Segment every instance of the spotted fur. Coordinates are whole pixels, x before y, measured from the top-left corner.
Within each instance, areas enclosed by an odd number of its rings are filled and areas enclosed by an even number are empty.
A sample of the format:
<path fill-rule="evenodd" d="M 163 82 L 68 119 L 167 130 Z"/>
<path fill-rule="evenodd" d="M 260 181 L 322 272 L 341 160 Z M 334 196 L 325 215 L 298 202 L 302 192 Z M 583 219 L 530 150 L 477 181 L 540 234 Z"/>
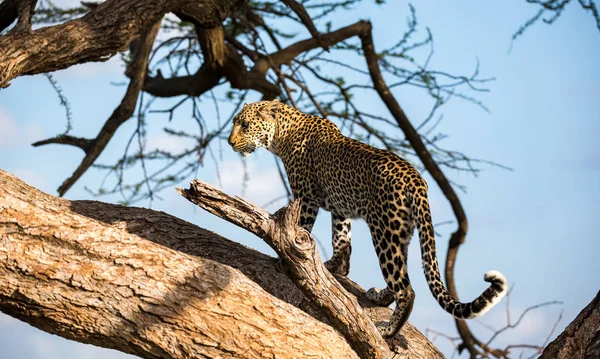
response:
<path fill-rule="evenodd" d="M 441 281 L 435 249 L 434 233 L 427 196 L 427 184 L 414 167 L 394 153 L 372 147 L 342 135 L 333 122 L 319 117 L 307 115 L 276 100 L 258 102 L 246 105 L 235 118 L 229 142 L 235 151 L 247 156 L 259 147 L 263 147 L 282 158 L 294 196 L 301 202 L 300 226 L 311 231 L 320 207 L 332 212 L 333 256 L 325 264 L 332 273 L 348 275 L 351 250 L 351 218 L 363 218 L 367 221 L 387 288 L 381 289 L 371 288 L 367 294 L 374 303 L 387 306 L 396 301 L 396 307 L 389 322 L 376 323 L 383 337 L 394 336 L 407 320 L 412 310 L 415 296 L 407 272 L 407 249 L 414 230 L 418 229 L 424 272 L 431 292 L 442 308 L 459 319 L 474 318 L 485 313 L 505 296 L 508 282 L 500 272 L 490 270 L 483 278 L 491 285 L 471 303 L 461 303 L 451 296 Z"/>

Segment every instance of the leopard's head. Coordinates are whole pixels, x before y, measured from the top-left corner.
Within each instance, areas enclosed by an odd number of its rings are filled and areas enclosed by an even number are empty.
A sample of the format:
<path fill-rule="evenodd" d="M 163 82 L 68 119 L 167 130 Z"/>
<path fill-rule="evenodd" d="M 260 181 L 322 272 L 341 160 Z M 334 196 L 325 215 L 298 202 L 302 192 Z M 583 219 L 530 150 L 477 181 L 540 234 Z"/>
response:
<path fill-rule="evenodd" d="M 228 139 L 228 143 L 232 146 L 233 150 L 240 153 L 244 157 L 248 156 L 259 147 L 263 147 L 271 150 L 274 135 L 276 126 L 276 114 L 281 104 L 277 99 L 270 101 L 262 101 L 244 105 L 243 109 L 235 116 L 231 133 Z"/>

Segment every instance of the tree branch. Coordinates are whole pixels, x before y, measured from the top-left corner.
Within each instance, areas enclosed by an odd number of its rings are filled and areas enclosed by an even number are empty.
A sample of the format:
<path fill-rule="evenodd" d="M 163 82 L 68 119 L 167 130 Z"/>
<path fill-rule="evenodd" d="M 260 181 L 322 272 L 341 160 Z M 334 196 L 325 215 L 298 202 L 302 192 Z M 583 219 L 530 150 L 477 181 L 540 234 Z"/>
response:
<path fill-rule="evenodd" d="M 10 32 L 27 32 L 31 31 L 31 22 L 37 2 L 37 0 L 18 0 L 17 6 L 18 20 L 17 24 L 15 26 Z"/>
<path fill-rule="evenodd" d="M 87 154 L 90 148 L 94 144 L 94 140 L 88 139 L 62 134 L 58 136 L 44 140 L 38 141 L 33 143 L 32 146 L 37 147 L 42 146 L 48 144 L 62 144 L 71 145 L 80 148 Z"/>
<path fill-rule="evenodd" d="M 130 227 L 141 220 L 140 212 L 94 202 L 69 202 L 37 191 L 0 170 L 0 310 L 43 330 L 71 339 L 114 349 L 146 358 L 191 358 L 220 357 L 261 358 L 265 355 L 287 357 L 299 356 L 310 358 L 357 358 L 341 336 L 330 327 L 316 320 L 300 310 L 271 296 L 237 270 L 217 262 L 184 254 L 153 243 L 129 232 L 151 232 L 160 241 L 176 238 L 179 243 L 197 251 L 200 246 L 188 243 L 196 240 L 192 235 L 200 231 L 206 243 L 219 237 L 175 219 L 163 223 L 176 230 L 188 230 L 175 235 L 164 229 Z M 111 226 L 78 212 L 90 212 L 95 207 L 110 211 L 112 207 L 134 218 L 121 218 Z M 152 218 L 161 219 L 154 211 L 143 211 Z"/>
<path fill-rule="evenodd" d="M 59 195 L 63 196 L 72 186 L 89 168 L 100 155 L 118 128 L 131 117 L 135 109 L 138 97 L 143 85 L 148 63 L 148 57 L 160 26 L 159 20 L 141 35 L 135 57 L 128 67 L 128 72 L 132 74 L 131 81 L 121 102 L 106 122 L 95 139 L 82 141 L 82 139 L 75 139 L 70 136 L 60 136 L 55 139 L 51 139 L 34 143 L 34 146 L 38 146 L 51 143 L 66 143 L 77 146 L 83 149 L 82 144 L 87 148 L 84 150 L 86 154 L 82 161 L 71 177 L 65 180 L 58 190 Z"/>
<path fill-rule="evenodd" d="M 223 66 L 226 60 L 226 47 L 223 29 L 223 27 L 219 26 L 212 29 L 201 29 L 197 24 L 195 27 L 200 47 L 204 56 L 205 62 L 215 69 Z"/>
<path fill-rule="evenodd" d="M 229 12 L 229 8 L 236 4 L 235 0 L 227 1 L 205 0 L 200 1 L 186 0 L 138 0 L 130 1 L 108 0 L 82 17 L 62 24 L 43 28 L 30 32 L 15 32 L 0 37 L 0 48 L 4 50 L 0 56 L 0 88 L 8 87 L 10 80 L 22 75 L 29 75 L 68 68 L 73 65 L 93 61 L 105 61 L 126 48 L 130 41 L 161 19 L 166 12 L 182 13 L 195 19 L 200 25 L 208 28 L 220 25 Z"/>
<path fill-rule="evenodd" d="M 311 35 L 325 51 L 330 51 L 327 45 L 322 43 L 320 39 L 320 35 L 313 22 L 310 16 L 302 4 L 294 0 L 282 0 L 282 2 L 292 10 L 299 17 L 301 21 L 308 30 Z"/>
<path fill-rule="evenodd" d="M 219 355 L 252 358 L 271 353 L 283 358 L 307 357 L 322 358 L 352 358 L 356 356 L 340 335 L 329 327 L 311 318 L 305 311 L 322 318 L 285 274 L 276 269 L 272 258 L 164 213 L 91 201 L 67 201 L 38 191 L 0 169 L 0 310 L 46 331 L 83 342 L 111 348 L 148 358 L 215 357 Z M 430 342 L 408 323 L 402 329 L 403 341 L 394 342 L 408 346 L 397 358 L 444 358 Z M 390 317 L 390 308 L 364 308 L 373 321 Z M 364 304 L 364 291 L 348 280 L 340 278 Z"/>
<path fill-rule="evenodd" d="M 371 27 L 370 23 L 366 21 L 360 21 L 356 23 L 326 34 L 321 35 L 320 38 L 322 45 L 320 45 L 318 40 L 313 38 L 297 42 L 281 50 L 261 58 L 256 62 L 252 70 L 254 72 L 265 74 L 269 68 L 284 64 L 288 64 L 301 53 L 314 49 L 320 46 L 330 46 L 351 37 L 356 36 L 370 29 Z"/>
<path fill-rule="evenodd" d="M 542 353 L 539 359 L 565 358 L 574 359 L 590 359 L 600 357 L 600 290 L 595 297 L 554 341 L 550 343 Z"/>
<path fill-rule="evenodd" d="M 297 201 L 279 211 L 273 217 L 267 212 L 239 198 L 229 197 L 222 192 L 207 184 L 198 180 L 192 180 L 189 190 L 177 189 L 182 196 L 206 210 L 257 235 L 276 251 L 285 264 L 290 270 L 291 278 L 303 292 L 320 310 L 331 323 L 340 330 L 361 358 L 386 358 L 390 356 L 386 343 L 353 297 L 348 294 L 323 265 L 317 253 L 314 240 L 309 233 L 299 228 L 299 205 Z"/>
<path fill-rule="evenodd" d="M 0 2 L 0 32 L 12 24 L 18 17 L 18 6 L 19 0 L 7 0 Z"/>
<path fill-rule="evenodd" d="M 365 59 L 375 88 L 407 139 L 426 169 L 434 179 L 449 202 L 458 223 L 458 228 L 451 236 L 447 254 L 445 272 L 445 281 L 449 292 L 455 298 L 459 299 L 454 279 L 454 268 L 459 247 L 464 242 L 468 227 L 467 217 L 460 201 L 450 182 L 434 160 L 431 154 L 427 149 L 421 138 L 392 94 L 384 80 L 379 67 L 378 58 L 374 48 L 370 23 L 368 23 L 368 29 L 362 32 L 360 36 Z M 468 349 L 472 357 L 477 353 L 474 344 L 485 345 L 474 338 L 466 323 L 462 320 L 456 319 L 456 326 L 464 342 L 464 346 Z"/>
<path fill-rule="evenodd" d="M 165 79 L 160 75 L 153 78 L 149 77 L 144 85 L 143 90 L 155 96 L 168 97 L 185 94 L 192 96 L 199 96 L 217 86 L 221 78 L 225 77 L 232 87 L 238 89 L 253 89 L 263 94 L 266 99 L 271 99 L 279 95 L 280 91 L 278 87 L 267 80 L 264 75 L 246 69 L 242 56 L 236 51 L 236 47 L 225 43 L 225 36 L 221 26 L 211 29 L 203 29 L 194 21 L 179 14 L 182 18 L 194 23 L 199 43 L 203 53 L 205 61 L 196 74 L 189 76 L 177 76 Z"/>
<path fill-rule="evenodd" d="M 213 70 L 208 64 L 204 64 L 194 75 L 164 78 L 159 70 L 156 77 L 147 76 L 143 87 L 143 91 L 157 97 L 173 97 L 181 95 L 186 95 L 195 97 L 209 91 L 213 88 L 218 85 L 220 80 L 223 76 L 221 72 Z"/>

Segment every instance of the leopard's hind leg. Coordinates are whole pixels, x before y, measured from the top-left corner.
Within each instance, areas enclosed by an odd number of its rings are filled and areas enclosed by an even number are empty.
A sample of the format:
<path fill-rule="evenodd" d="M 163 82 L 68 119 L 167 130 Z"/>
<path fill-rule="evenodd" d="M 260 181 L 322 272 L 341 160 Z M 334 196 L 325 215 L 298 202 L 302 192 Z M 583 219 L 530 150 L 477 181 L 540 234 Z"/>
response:
<path fill-rule="evenodd" d="M 381 215 L 374 214 L 367 217 L 367 222 L 371 231 L 373 241 L 379 261 L 381 270 L 387 285 L 385 289 L 371 288 L 366 295 L 375 303 L 387 306 L 395 299 L 396 307 L 389 322 L 380 322 L 376 324 L 383 337 L 392 337 L 400 330 L 409 317 L 413 307 L 415 296 L 407 273 L 407 254 L 408 244 L 414 230 L 414 224 L 408 217 L 408 212 L 405 208 L 395 207 L 396 211 L 390 212 L 388 207 L 387 214 Z M 380 210 L 370 213 L 387 213 Z"/>

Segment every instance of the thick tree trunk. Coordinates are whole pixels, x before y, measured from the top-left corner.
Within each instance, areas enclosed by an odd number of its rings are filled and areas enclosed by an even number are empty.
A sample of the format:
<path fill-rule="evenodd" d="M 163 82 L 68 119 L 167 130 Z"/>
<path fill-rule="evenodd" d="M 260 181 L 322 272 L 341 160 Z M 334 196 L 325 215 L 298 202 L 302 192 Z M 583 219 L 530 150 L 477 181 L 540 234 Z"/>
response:
<path fill-rule="evenodd" d="M 131 1 L 109 0 L 100 4 L 83 17 L 53 26 L 45 27 L 32 31 L 15 31 L 0 37 L 0 48 L 2 52 L 0 59 L 0 88 L 7 87 L 10 80 L 20 76 L 48 72 L 67 68 L 73 65 L 93 61 L 104 61 L 125 49 L 130 42 L 143 31 L 158 21 L 168 12 L 179 13 L 194 19 L 200 26 L 208 28 L 219 26 L 237 1 L 195 0 L 139 0 Z M 0 15 L 0 25 L 12 22 L 13 14 L 7 9 Z"/>
<path fill-rule="evenodd" d="M 540 359 L 553 359 L 557 358 L 580 359 L 596 359 L 600 358 L 600 291 L 596 296 L 581 312 L 557 338 L 547 346 L 540 357 Z"/>
<path fill-rule="evenodd" d="M 231 357 L 249 358 L 269 356 L 280 358 L 357 358 L 356 354 L 341 335 L 324 322 L 323 317 L 285 275 L 275 268 L 274 259 L 166 214 L 145 209 L 132 208 L 91 201 L 67 201 L 41 192 L 0 170 L 0 310 L 46 331 L 71 339 L 114 349 L 148 358 Z M 444 358 L 413 326 L 406 325 L 401 336 L 392 344 L 407 347 L 396 357 Z M 366 312 L 374 321 L 387 319 L 392 312 L 387 308 L 367 308 Z M 353 294 L 361 294 L 363 290 L 354 286 Z"/>
<path fill-rule="evenodd" d="M 268 356 L 352 358 L 356 356 L 338 333 L 295 307 L 274 298 L 238 271 L 217 262 L 180 253 L 77 213 L 78 206 L 41 193 L 3 174 L 0 184 L 0 219 L 1 227 L 0 254 L 0 308 L 5 312 L 44 330 L 73 339 L 115 349 L 149 358 L 180 358 L 229 356 L 251 358 Z"/>

